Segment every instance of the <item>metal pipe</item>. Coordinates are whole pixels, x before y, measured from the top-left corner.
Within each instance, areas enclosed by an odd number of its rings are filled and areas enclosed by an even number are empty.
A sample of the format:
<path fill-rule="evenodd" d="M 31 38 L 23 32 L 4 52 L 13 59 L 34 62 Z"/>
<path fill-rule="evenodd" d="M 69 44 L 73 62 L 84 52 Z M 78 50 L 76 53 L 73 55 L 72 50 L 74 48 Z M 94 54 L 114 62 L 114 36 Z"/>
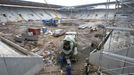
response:
<path fill-rule="evenodd" d="M 104 66 L 102 71 L 104 72 L 109 71 L 116 73 L 118 73 L 117 70 L 120 70 L 130 68 L 134 68 L 134 66 L 126 66 L 126 67 L 114 68 L 112 69 L 104 68 Z"/>
<path fill-rule="evenodd" d="M 116 27 L 106 27 L 106 29 L 116 30 L 121 31 L 125 31 L 134 32 L 134 29 L 130 28 L 126 28 Z"/>
<path fill-rule="evenodd" d="M 112 34 L 113 30 L 108 34 L 106 36 L 101 42 L 96 49 L 95 49 L 91 52 L 90 53 L 90 54 L 94 53 L 99 50 L 101 50 L 101 49 L 104 45 L 110 36 Z"/>
<path fill-rule="evenodd" d="M 106 36 L 99 45 L 98 44 L 97 50 L 100 50 L 104 45 L 112 33 L 113 31 L 112 29 L 109 33 L 109 34 L 106 35 Z"/>
<path fill-rule="evenodd" d="M 22 8 L 26 8 L 39 9 L 48 9 L 55 10 L 53 9 L 58 10 L 61 8 L 53 8 L 41 7 L 32 6 L 28 6 L 16 5 L 4 4 L 0 4 L 0 6 L 7 7 L 15 7 Z"/>
<path fill-rule="evenodd" d="M 108 55 L 108 56 L 116 58 L 121 60 L 125 60 L 129 62 L 134 63 L 134 58 L 129 57 L 120 55 L 119 54 L 115 54 L 110 52 L 103 51 L 102 53 Z"/>

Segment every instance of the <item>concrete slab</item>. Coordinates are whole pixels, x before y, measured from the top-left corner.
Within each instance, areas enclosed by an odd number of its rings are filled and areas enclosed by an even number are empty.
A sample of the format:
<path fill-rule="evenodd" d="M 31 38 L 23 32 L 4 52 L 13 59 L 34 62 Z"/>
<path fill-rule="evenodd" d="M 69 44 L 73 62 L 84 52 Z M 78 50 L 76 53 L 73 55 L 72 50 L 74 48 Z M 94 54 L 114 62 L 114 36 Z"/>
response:
<path fill-rule="evenodd" d="M 40 71 L 42 68 L 43 70 L 43 58 L 39 56 L 31 56 L 33 55 L 29 56 L 26 56 L 21 54 L 17 52 L 13 49 L 4 43 L 0 41 L 0 75 L 34 75 Z"/>
<path fill-rule="evenodd" d="M 42 68 L 43 70 L 43 62 L 41 57 L 34 56 L 30 57 L 32 56 L 18 56 L 16 57 L 12 56 L 14 57 L 8 56 L 2 56 L 4 57 L 0 57 L 0 75 L 34 75 L 40 71 Z"/>
<path fill-rule="evenodd" d="M 5 59 L 1 54 L 0 61 L 0 75 L 8 75 L 7 67 L 5 63 Z"/>
<path fill-rule="evenodd" d="M 21 55 L 18 53 L 13 49 L 4 43 L 0 41 L 0 55 L 10 55 L 14 56 L 17 55 Z"/>

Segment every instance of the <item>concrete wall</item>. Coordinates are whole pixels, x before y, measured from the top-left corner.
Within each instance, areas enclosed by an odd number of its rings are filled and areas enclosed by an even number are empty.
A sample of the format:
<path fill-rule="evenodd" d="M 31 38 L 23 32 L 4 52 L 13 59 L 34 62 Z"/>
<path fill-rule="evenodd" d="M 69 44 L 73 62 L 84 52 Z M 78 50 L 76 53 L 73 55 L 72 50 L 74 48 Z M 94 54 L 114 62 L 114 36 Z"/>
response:
<path fill-rule="evenodd" d="M 34 75 L 40 71 L 42 69 L 43 69 L 44 64 L 43 62 L 43 58 L 39 56 L 27 51 L 27 50 L 12 42 L 2 37 L 1 36 L 0 47 L 0 75 Z"/>
<path fill-rule="evenodd" d="M 0 57 L 0 75 L 34 75 L 38 72 L 43 68 L 43 62 L 41 57 L 31 56 L 13 56 L 15 57 L 2 55 Z"/>

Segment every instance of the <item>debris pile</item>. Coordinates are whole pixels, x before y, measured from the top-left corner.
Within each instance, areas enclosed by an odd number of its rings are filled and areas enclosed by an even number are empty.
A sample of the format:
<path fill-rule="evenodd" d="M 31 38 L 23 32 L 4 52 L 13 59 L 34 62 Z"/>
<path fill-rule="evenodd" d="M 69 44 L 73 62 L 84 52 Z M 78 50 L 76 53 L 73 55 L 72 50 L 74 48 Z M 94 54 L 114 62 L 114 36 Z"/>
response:
<path fill-rule="evenodd" d="M 59 45 L 58 42 L 54 41 L 50 42 L 46 43 L 46 44 L 43 49 L 44 49 L 42 53 L 40 54 L 43 56 L 45 64 L 45 66 L 53 66 L 57 64 L 57 58 L 60 51 L 59 49 Z"/>

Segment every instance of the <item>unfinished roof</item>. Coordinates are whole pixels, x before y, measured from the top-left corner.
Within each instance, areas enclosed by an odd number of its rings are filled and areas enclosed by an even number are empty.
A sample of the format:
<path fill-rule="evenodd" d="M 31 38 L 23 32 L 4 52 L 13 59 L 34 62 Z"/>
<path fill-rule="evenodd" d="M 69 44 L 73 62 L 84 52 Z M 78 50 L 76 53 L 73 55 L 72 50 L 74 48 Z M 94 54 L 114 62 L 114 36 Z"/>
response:
<path fill-rule="evenodd" d="M 101 3 L 89 4 L 83 5 L 75 6 L 75 8 L 81 8 L 90 7 L 102 5 L 113 4 L 117 3 L 114 1 L 112 2 L 107 2 L 109 3 L 105 2 Z"/>
<path fill-rule="evenodd" d="M 32 2 L 19 0 L 0 0 L 0 4 L 4 4 L 15 5 L 27 6 L 31 6 L 42 7 L 46 7 L 57 8 L 61 8 L 62 6 L 57 5 L 49 4 L 49 7 L 48 4 L 40 3 Z"/>

